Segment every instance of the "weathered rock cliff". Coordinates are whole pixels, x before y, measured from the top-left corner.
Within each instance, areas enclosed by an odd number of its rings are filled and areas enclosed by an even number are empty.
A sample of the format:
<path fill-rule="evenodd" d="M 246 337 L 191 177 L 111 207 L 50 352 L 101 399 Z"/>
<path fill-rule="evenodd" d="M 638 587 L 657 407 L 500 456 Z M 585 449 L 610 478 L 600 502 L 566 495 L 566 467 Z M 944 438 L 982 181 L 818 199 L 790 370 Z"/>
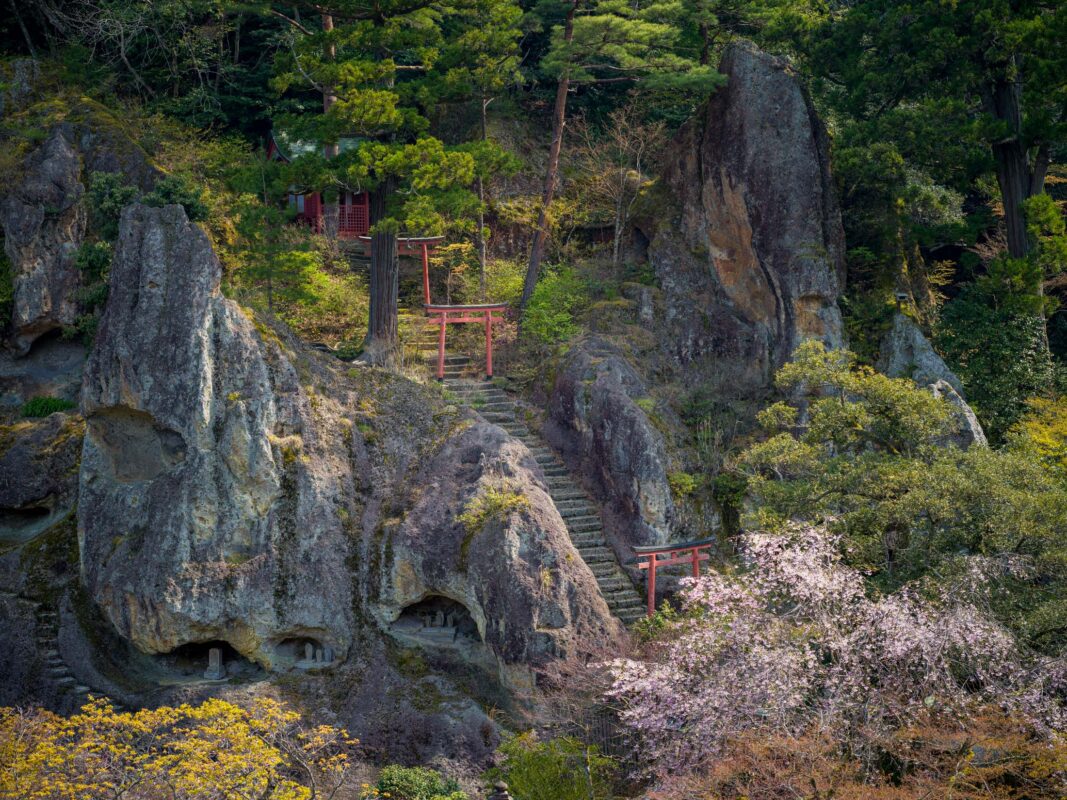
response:
<path fill-rule="evenodd" d="M 54 124 L 43 144 L 27 156 L 15 181 L 0 200 L 0 226 L 3 230 L 5 250 L 11 265 L 13 289 L 11 341 L 15 355 L 24 355 L 36 339 L 50 331 L 73 324 L 79 313 L 81 278 L 74 255 L 86 236 L 87 210 L 84 195 L 93 172 L 121 173 L 126 181 L 144 191 L 152 187 L 158 174 L 143 151 L 111 122 L 103 111 L 88 105 L 71 110 L 71 116 L 81 121 Z"/>
<path fill-rule="evenodd" d="M 945 399 L 953 408 L 956 433 L 950 437 L 950 442 L 964 448 L 974 444 L 984 446 L 988 444 L 984 431 L 973 410 L 963 397 L 962 383 L 933 348 L 916 323 L 900 312 L 894 316 L 893 325 L 882 340 L 877 368 L 887 376 L 911 378 L 917 385 L 928 388 L 937 396 Z"/>
<path fill-rule="evenodd" d="M 176 205 L 154 210 L 136 204 L 125 211 L 112 269 L 108 304 L 86 368 L 82 399 L 87 428 L 81 471 L 79 514 L 82 572 L 90 593 L 114 626 L 146 653 L 166 653 L 191 643 L 222 642 L 269 669 L 293 668 L 307 644 L 334 651 L 334 666 L 344 661 L 354 641 L 384 635 L 406 645 L 444 652 L 485 670 L 510 691 L 530 685 L 535 668 L 552 659 L 600 651 L 620 635 L 591 574 L 574 552 L 529 451 L 498 428 L 446 407 L 438 392 L 376 369 L 351 368 L 301 350 L 283 331 L 256 322 L 218 292 L 221 269 L 206 237 Z M 526 502 L 473 533 L 455 518 L 477 493 L 500 479 Z"/>
<path fill-rule="evenodd" d="M 592 337 L 576 343 L 565 356 L 552 391 L 545 435 L 582 474 L 586 475 L 602 501 L 609 540 L 625 561 L 632 557 L 632 546 L 667 542 L 672 532 L 676 514 L 667 476 L 669 466 L 666 442 L 638 401 L 650 399 L 647 386 L 619 349 L 600 337 Z"/>
<path fill-rule="evenodd" d="M 663 292 L 666 310 L 660 337 L 665 353 L 690 384 L 705 383 L 728 397 L 758 394 L 769 386 L 774 369 L 786 361 L 797 343 L 805 337 L 819 337 L 832 347 L 843 344 L 841 316 L 836 304 L 844 284 L 844 237 L 829 166 L 829 144 L 824 128 L 787 61 L 764 53 L 744 42 L 728 46 L 719 68 L 728 80 L 680 131 L 671 144 L 660 190 L 674 214 L 648 223 L 649 257 Z"/>
<path fill-rule="evenodd" d="M 81 161 L 68 132 L 57 126 L 42 147 L 27 158 L 21 183 L 0 202 L 0 223 L 3 227 L 6 254 L 11 264 L 13 285 L 12 338 L 17 352 L 24 353 L 36 338 L 47 331 L 73 323 L 78 313 L 76 292 L 80 285 L 80 276 L 74 261 L 75 251 L 84 238 L 87 215 L 82 199 L 85 189 L 80 181 Z"/>

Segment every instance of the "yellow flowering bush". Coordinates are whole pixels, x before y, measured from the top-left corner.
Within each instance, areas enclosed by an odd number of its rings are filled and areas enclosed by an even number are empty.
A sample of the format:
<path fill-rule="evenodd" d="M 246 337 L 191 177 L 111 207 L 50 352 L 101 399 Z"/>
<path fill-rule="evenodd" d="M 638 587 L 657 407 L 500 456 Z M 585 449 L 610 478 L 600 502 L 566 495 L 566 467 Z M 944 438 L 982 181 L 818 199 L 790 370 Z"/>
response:
<path fill-rule="evenodd" d="M 0 709 L 0 800 L 92 800 L 108 798 L 194 800 L 303 800 L 330 795 L 345 781 L 351 749 L 357 744 L 342 728 L 302 726 L 300 715 L 271 699 L 259 699 L 244 707 L 213 698 L 198 706 L 159 707 L 130 713 L 115 711 L 106 700 L 93 699 L 75 714 L 67 718 L 42 710 Z"/>

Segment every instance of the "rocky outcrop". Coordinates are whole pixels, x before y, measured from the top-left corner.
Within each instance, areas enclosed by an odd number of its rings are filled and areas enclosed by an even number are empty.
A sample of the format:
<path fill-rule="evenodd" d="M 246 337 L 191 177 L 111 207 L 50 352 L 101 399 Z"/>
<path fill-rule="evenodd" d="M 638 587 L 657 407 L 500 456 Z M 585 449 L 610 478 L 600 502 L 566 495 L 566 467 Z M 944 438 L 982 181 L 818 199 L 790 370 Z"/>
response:
<path fill-rule="evenodd" d="M 20 183 L 0 201 L 0 219 L 4 232 L 4 247 L 12 269 L 13 297 L 12 325 L 15 350 L 23 354 L 39 335 L 73 323 L 78 313 L 77 291 L 80 286 L 80 275 L 75 263 L 75 252 L 84 238 L 87 216 L 82 199 L 84 187 L 80 181 L 81 160 L 67 130 L 58 127 L 53 130 L 43 146 L 28 157 Z"/>
<path fill-rule="evenodd" d="M 728 80 L 679 132 L 667 151 L 669 155 L 659 191 L 673 214 L 648 223 L 649 257 L 664 295 L 665 313 L 659 336 L 666 355 L 690 385 L 702 383 L 729 397 L 758 393 L 769 387 L 774 370 L 787 360 L 799 340 L 816 336 L 832 347 L 843 345 L 842 320 L 836 303 L 844 284 L 844 236 L 830 171 L 827 135 L 788 61 L 763 53 L 747 42 L 728 46 L 719 68 Z"/>
<path fill-rule="evenodd" d="M 929 388 L 935 395 L 944 399 L 952 406 L 956 431 L 947 441 L 964 449 L 975 443 L 984 447 L 988 443 L 982 427 L 975 414 L 964 398 L 962 383 L 936 352 L 918 326 L 904 314 L 896 313 L 892 326 L 881 342 L 879 359 L 876 365 L 879 371 L 893 378 L 911 378 L 917 385 Z"/>
<path fill-rule="evenodd" d="M 13 305 L 11 324 L 11 345 L 16 356 L 24 355 L 39 336 L 74 323 L 79 314 L 81 278 L 74 256 L 85 238 L 88 219 L 84 196 L 93 172 L 121 173 L 124 181 L 146 192 L 154 185 L 159 173 L 143 150 L 121 128 L 106 111 L 86 100 L 68 111 L 74 121 L 53 125 L 44 144 L 27 156 L 14 183 L 4 192 L 0 207 L 0 225 L 4 233 L 4 248 L 12 269 Z"/>
<path fill-rule="evenodd" d="M 936 352 L 917 324 L 903 314 L 898 313 L 894 315 L 893 325 L 883 338 L 880 347 L 877 369 L 887 376 L 896 378 L 905 377 L 912 378 L 919 386 L 929 386 L 943 380 L 959 394 L 963 391 L 962 383 Z"/>
<path fill-rule="evenodd" d="M 481 421 L 461 428 L 416 474 L 413 484 L 419 487 L 409 512 L 395 529 L 388 531 L 385 572 L 377 610 L 382 623 L 403 642 L 442 647 L 460 647 L 472 654 L 464 660 L 498 666 L 503 685 L 532 688 L 532 667 L 580 652 L 606 651 L 623 636 L 622 626 L 610 613 L 587 566 L 572 545 L 565 524 L 550 497 L 541 470 L 528 449 L 497 426 Z M 486 513 L 483 520 L 459 520 L 464 511 L 489 498 L 511 498 L 514 509 Z M 424 608 L 432 624 L 420 626 L 419 611 Z M 440 607 L 444 624 L 434 627 L 432 618 Z M 464 630 L 462 619 L 473 623 Z"/>
<path fill-rule="evenodd" d="M 86 356 L 86 346 L 81 342 L 54 335 L 36 339 L 28 353 L 21 357 L 15 357 L 11 352 L 0 352 L 0 409 L 15 410 L 31 398 L 42 396 L 57 398 L 76 403 L 80 395 L 82 373 Z"/>
<path fill-rule="evenodd" d="M 936 396 L 946 401 L 952 408 L 952 413 L 955 429 L 946 439 L 945 444 L 953 444 L 961 449 L 965 449 L 973 445 L 988 446 L 988 442 L 983 429 L 976 415 L 961 394 L 957 392 L 951 384 L 944 380 L 939 380 L 929 386 L 931 392 Z"/>
<path fill-rule="evenodd" d="M 279 645 L 285 638 L 309 637 L 343 654 L 349 644 L 351 594 L 343 563 L 347 540 L 338 516 L 345 503 L 344 447 L 319 435 L 308 396 L 276 339 L 261 336 L 245 313 L 219 293 L 221 267 L 205 234 L 191 224 L 178 205 L 154 210 L 136 204 L 125 210 L 112 268 L 108 303 L 86 368 L 82 396 L 87 428 L 82 464 L 79 516 L 83 577 L 92 596 L 118 630 L 146 652 L 166 652 L 190 641 L 225 640 L 242 654 L 272 666 Z"/>
<path fill-rule="evenodd" d="M 374 368 L 349 366 L 300 349 L 285 331 L 255 320 L 218 292 L 221 269 L 206 237 L 177 205 L 155 210 L 134 204 L 124 212 L 112 270 L 108 304 L 87 364 L 81 404 L 87 420 L 78 515 L 83 577 L 89 592 L 114 627 L 144 652 L 166 654 L 197 643 L 221 642 L 271 670 L 294 668 L 308 645 L 332 652 L 335 669 L 352 653 L 353 642 L 387 638 L 477 666 L 509 691 L 531 685 L 532 672 L 547 661 L 603 651 L 621 632 L 599 595 L 594 577 L 573 551 L 530 452 L 500 429 L 446 406 L 438 392 Z M 473 497 L 501 480 L 522 502 L 473 531 L 456 519 Z"/>
<path fill-rule="evenodd" d="M 632 546 L 667 542 L 672 532 L 676 514 L 667 477 L 668 461 L 666 441 L 639 402 L 652 403 L 644 381 L 615 346 L 602 338 L 592 337 L 574 344 L 561 365 L 553 388 L 544 435 L 582 475 L 587 476 L 603 503 L 606 527 L 612 544 L 625 561 L 632 557 Z"/>
<path fill-rule="evenodd" d="M 72 512 L 77 496 L 78 468 L 84 425 L 79 415 L 56 413 L 43 419 L 25 420 L 0 428 L 0 543 L 8 544 L 28 541 Z"/>

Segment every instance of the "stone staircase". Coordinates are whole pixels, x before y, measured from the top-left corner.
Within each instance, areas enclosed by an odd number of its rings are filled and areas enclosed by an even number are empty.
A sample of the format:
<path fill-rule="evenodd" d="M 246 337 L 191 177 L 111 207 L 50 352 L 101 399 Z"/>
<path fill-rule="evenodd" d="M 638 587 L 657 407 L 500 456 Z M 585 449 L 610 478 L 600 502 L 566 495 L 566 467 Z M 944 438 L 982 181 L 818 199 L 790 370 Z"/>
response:
<path fill-rule="evenodd" d="M 61 655 L 58 639 L 59 625 L 57 612 L 52 606 L 34 598 L 30 598 L 4 591 L 2 594 L 27 608 L 35 617 L 35 639 L 36 651 L 43 661 L 46 678 L 78 709 L 87 702 L 91 691 L 90 687 L 79 683 L 72 671 Z"/>
<path fill-rule="evenodd" d="M 527 446 L 543 470 L 550 495 L 566 525 L 573 544 L 596 578 L 600 591 L 613 614 L 628 626 L 644 616 L 646 606 L 630 579 L 622 570 L 614 552 L 607 543 L 597 508 L 550 447 L 520 419 L 515 405 L 504 391 L 489 381 L 468 377 L 470 361 L 466 356 L 446 356 L 444 387 L 459 401 L 478 411 L 485 419 L 498 425 Z"/>

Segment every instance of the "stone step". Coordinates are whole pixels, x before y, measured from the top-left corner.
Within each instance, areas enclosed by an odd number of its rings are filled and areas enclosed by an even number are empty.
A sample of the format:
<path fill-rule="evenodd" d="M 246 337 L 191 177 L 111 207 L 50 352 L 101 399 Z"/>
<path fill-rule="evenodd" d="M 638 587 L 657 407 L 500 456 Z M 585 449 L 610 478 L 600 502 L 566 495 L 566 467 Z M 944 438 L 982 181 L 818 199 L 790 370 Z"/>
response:
<path fill-rule="evenodd" d="M 588 565 L 593 575 L 598 579 L 602 577 L 609 577 L 621 574 L 616 563 L 612 562 L 603 562 Z"/>
<path fill-rule="evenodd" d="M 558 477 L 568 475 L 565 467 L 559 464 L 550 466 L 541 465 L 543 474 L 547 477 Z"/>
<path fill-rule="evenodd" d="M 557 504 L 557 509 L 567 525 L 570 526 L 570 520 L 595 516 L 595 511 L 589 503 L 572 507 L 565 507 L 561 508 Z"/>
<path fill-rule="evenodd" d="M 617 613 L 626 610 L 637 610 L 639 613 L 645 606 L 645 601 L 640 598 L 633 590 L 629 590 L 623 593 L 611 594 L 605 598 L 613 612 Z"/>
<path fill-rule="evenodd" d="M 69 674 L 70 670 L 65 664 L 54 666 L 50 666 L 47 672 L 50 676 L 57 677 Z"/>
<path fill-rule="evenodd" d="M 595 546 L 593 547 L 579 547 L 577 548 L 582 559 L 588 563 L 607 562 L 614 562 L 615 558 L 613 552 L 606 547 L 602 546 Z"/>
<path fill-rule="evenodd" d="M 549 491 L 550 495 L 555 502 L 560 502 L 578 499 L 588 499 L 584 491 L 572 485 L 569 487 L 549 487 Z"/>
<path fill-rule="evenodd" d="M 646 616 L 644 608 L 638 609 L 629 609 L 621 610 L 614 615 L 628 627 Z"/>
<path fill-rule="evenodd" d="M 602 531 L 592 531 L 584 533 L 570 533 L 570 539 L 576 548 L 596 546 L 606 546 L 606 541 Z"/>
<path fill-rule="evenodd" d="M 480 411 L 481 415 L 489 422 L 497 422 L 514 420 L 514 414 L 511 412 L 489 411 Z"/>
<path fill-rule="evenodd" d="M 624 592 L 628 594 L 634 593 L 634 588 L 631 582 L 627 578 L 621 576 L 606 576 L 597 578 L 598 585 L 602 593 L 607 597 L 607 595 L 620 592 Z"/>
<path fill-rule="evenodd" d="M 76 679 L 72 676 L 68 675 L 57 679 L 56 678 L 55 683 L 62 685 L 73 685 L 76 683 Z"/>
<path fill-rule="evenodd" d="M 578 498 L 562 500 L 556 503 L 556 507 L 566 519 L 567 512 L 572 512 L 570 516 L 586 516 L 595 514 L 595 508 L 587 498 Z M 573 512 L 581 512 L 580 514 Z"/>

